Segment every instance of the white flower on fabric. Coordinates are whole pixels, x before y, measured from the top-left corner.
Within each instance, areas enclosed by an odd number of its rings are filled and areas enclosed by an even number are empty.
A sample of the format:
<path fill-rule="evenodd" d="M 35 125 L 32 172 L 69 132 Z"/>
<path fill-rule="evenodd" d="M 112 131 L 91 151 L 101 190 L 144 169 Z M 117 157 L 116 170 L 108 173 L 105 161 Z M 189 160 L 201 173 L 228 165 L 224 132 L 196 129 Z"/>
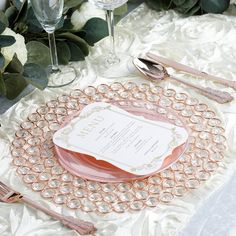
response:
<path fill-rule="evenodd" d="M 82 4 L 79 10 L 74 11 L 71 17 L 71 22 L 73 25 L 75 30 L 78 30 L 82 28 L 88 20 L 94 17 L 105 19 L 105 11 L 99 8 L 98 8 L 93 4 L 89 2 L 86 2 Z"/>
<path fill-rule="evenodd" d="M 25 40 L 23 36 L 14 32 L 14 31 L 9 28 L 7 28 L 2 32 L 2 36 L 3 35 L 13 36 L 16 40 L 16 41 L 13 45 L 6 47 L 1 48 L 1 52 L 3 55 L 6 61 L 5 65 L 7 65 L 12 59 L 15 53 L 17 54 L 17 57 L 23 66 L 26 63 L 27 59 L 27 51 L 25 43 Z"/>

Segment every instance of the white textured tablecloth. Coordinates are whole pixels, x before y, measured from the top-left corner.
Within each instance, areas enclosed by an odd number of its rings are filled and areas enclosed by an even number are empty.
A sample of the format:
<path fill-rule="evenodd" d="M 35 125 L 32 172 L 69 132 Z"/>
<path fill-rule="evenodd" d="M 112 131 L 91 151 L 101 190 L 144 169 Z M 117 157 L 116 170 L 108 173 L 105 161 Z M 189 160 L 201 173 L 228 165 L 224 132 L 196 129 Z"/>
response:
<path fill-rule="evenodd" d="M 192 90 L 167 81 L 160 83 L 164 87 L 171 87 L 179 91 L 185 91 L 207 103 L 218 113 L 225 123 L 227 140 L 229 147 L 227 154 L 216 174 L 198 189 L 190 192 L 182 198 L 177 198 L 167 205 L 161 205 L 154 209 L 146 209 L 136 213 L 112 214 L 105 216 L 72 211 L 49 202 L 27 188 L 15 174 L 15 169 L 11 165 L 11 157 L 9 151 L 9 146 L 20 123 L 40 105 L 60 94 L 75 88 L 83 88 L 88 85 L 94 85 L 116 81 L 128 81 L 145 82 L 139 75 L 130 62 L 124 61 L 122 67 L 114 71 L 115 79 L 97 77 L 93 69 L 92 59 L 107 48 L 105 39 L 94 48 L 86 61 L 74 64 L 80 73 L 79 78 L 70 86 L 59 89 L 47 89 L 43 91 L 36 90 L 22 100 L 0 117 L 1 126 L 0 131 L 0 179 L 25 194 L 31 195 L 33 199 L 50 208 L 67 215 L 73 215 L 94 222 L 99 231 L 95 235 L 108 235 L 121 236 L 125 235 L 144 236 L 165 235 L 163 236 L 184 235 L 236 235 L 236 206 L 234 200 L 235 192 L 233 188 L 236 163 L 235 155 L 236 151 L 236 101 L 223 105 L 217 104 L 201 96 Z M 216 15 L 210 14 L 185 18 L 172 11 L 158 13 L 149 9 L 143 4 L 119 23 L 118 32 L 117 48 L 121 51 L 128 53 L 132 56 L 143 55 L 150 50 L 207 72 L 232 80 L 236 78 L 236 17 L 228 15 Z M 0 203 L 0 236 L 34 236 L 65 235 L 70 236 L 79 234 L 64 227 L 58 222 L 41 213 L 21 204 L 10 204 Z M 191 80 L 197 83 L 230 92 L 236 100 L 235 90 L 199 79 L 195 79 L 180 73 L 173 72 L 174 75 Z"/>

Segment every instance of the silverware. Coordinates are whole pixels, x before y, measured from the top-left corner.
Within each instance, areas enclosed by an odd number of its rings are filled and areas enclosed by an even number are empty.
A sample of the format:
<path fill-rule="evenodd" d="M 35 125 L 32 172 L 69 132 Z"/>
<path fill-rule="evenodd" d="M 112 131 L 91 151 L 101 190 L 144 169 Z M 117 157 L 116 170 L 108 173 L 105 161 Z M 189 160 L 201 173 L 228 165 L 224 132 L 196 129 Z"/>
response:
<path fill-rule="evenodd" d="M 82 235 L 94 233 L 96 229 L 92 223 L 90 222 L 85 221 L 68 216 L 64 216 L 56 212 L 43 207 L 25 196 L 21 195 L 20 193 L 13 190 L 6 185 L 4 183 L 0 182 L 0 200 L 7 203 L 22 202 L 26 203 L 28 205 L 45 213 L 49 215 L 55 219 L 60 221 L 61 223 L 70 228 L 74 230 L 75 230 Z"/>
<path fill-rule="evenodd" d="M 149 52 L 145 55 L 151 59 L 156 62 L 166 66 L 168 66 L 180 71 L 187 72 L 187 73 L 201 77 L 205 79 L 209 79 L 215 82 L 232 88 L 236 90 L 236 81 L 232 81 L 228 80 L 215 76 L 211 75 L 188 66 L 182 64 L 166 58 L 156 55 L 152 53 Z"/>
<path fill-rule="evenodd" d="M 234 99 L 233 98 L 229 93 L 217 90 L 207 87 L 206 88 L 201 86 L 190 83 L 179 79 L 175 77 L 170 76 L 165 68 L 161 65 L 153 61 L 147 59 L 141 58 L 135 58 L 133 61 L 134 64 L 139 70 L 141 72 L 149 78 L 150 80 L 155 81 L 159 81 L 168 78 L 178 82 L 195 89 L 196 90 L 197 90 L 203 95 L 217 102 L 222 104 L 225 103 L 230 102 Z"/>

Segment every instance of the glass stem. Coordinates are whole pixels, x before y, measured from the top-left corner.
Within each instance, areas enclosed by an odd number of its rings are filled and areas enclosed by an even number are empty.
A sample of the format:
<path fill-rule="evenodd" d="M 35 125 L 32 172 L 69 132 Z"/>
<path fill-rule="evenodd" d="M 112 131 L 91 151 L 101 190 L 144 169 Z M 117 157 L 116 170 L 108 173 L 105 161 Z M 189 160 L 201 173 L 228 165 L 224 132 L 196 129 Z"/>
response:
<path fill-rule="evenodd" d="M 116 54 L 115 45 L 114 27 L 114 11 L 112 10 L 106 10 L 106 18 L 108 26 L 109 37 L 110 43 L 110 51 L 108 60 L 110 60 L 110 64 L 113 64 L 119 62 L 119 59 Z"/>
<path fill-rule="evenodd" d="M 57 72 L 59 71 L 58 60 L 56 45 L 55 37 L 54 33 L 48 33 L 49 42 L 50 52 L 52 67 L 52 72 Z"/>

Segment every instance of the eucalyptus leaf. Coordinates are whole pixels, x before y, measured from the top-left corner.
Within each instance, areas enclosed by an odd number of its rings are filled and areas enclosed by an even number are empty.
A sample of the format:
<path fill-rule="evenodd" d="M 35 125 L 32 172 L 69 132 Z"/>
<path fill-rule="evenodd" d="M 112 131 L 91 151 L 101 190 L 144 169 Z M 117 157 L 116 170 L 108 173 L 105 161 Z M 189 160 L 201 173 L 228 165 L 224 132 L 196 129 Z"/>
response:
<path fill-rule="evenodd" d="M 10 74 L 4 74 L 3 77 L 5 83 L 6 91 L 5 96 L 9 99 L 13 99 L 17 97 L 24 89 L 27 85 L 28 84 L 24 78 L 23 75 L 16 73 L 12 73 Z"/>
<path fill-rule="evenodd" d="M 2 54 L 1 52 L 0 54 L 0 70 L 4 67 L 5 63 L 5 59 L 3 55 Z"/>
<path fill-rule="evenodd" d="M 87 56 L 89 53 L 88 45 L 87 44 L 84 40 L 85 39 L 83 39 L 78 36 L 74 34 L 69 32 L 64 32 L 66 33 L 61 33 L 57 35 L 58 37 L 56 38 L 61 38 L 65 39 L 69 42 L 72 42 L 76 44 L 80 49 L 85 56 Z"/>
<path fill-rule="evenodd" d="M 187 12 L 185 14 L 186 17 L 189 16 L 195 15 L 197 13 L 201 10 L 201 8 L 199 4 L 197 4 Z"/>
<path fill-rule="evenodd" d="M 19 10 L 21 9 L 22 5 L 23 4 L 21 0 L 11 0 L 14 6 Z M 24 1 L 25 3 L 25 0 Z"/>
<path fill-rule="evenodd" d="M 43 29 L 41 25 L 37 19 L 33 11 L 32 7 L 29 7 L 27 13 L 26 23 L 28 27 L 28 31 L 32 33 L 36 33 L 44 31 L 43 30 Z"/>
<path fill-rule="evenodd" d="M 24 0 L 23 4 L 22 2 L 19 9 L 17 10 L 19 10 L 17 16 L 15 20 L 15 22 L 25 22 L 25 21 L 27 17 L 28 5 L 28 1 Z"/>
<path fill-rule="evenodd" d="M 0 95 L 1 95 L 5 96 L 6 94 L 6 87 L 5 82 L 0 73 Z"/>
<path fill-rule="evenodd" d="M 0 34 L 6 29 L 6 25 L 2 22 L 0 20 Z"/>
<path fill-rule="evenodd" d="M 64 65 L 68 64 L 69 61 L 71 57 L 70 49 L 68 45 L 66 45 L 68 44 L 64 42 L 61 42 L 57 43 L 57 51 L 59 64 L 63 64 Z"/>
<path fill-rule="evenodd" d="M 26 81 L 36 87 L 42 90 L 47 87 L 48 81 L 47 74 L 45 70 L 39 65 L 32 63 L 26 63 L 24 66 L 24 70 L 23 75 Z"/>
<path fill-rule="evenodd" d="M 13 36 L 5 35 L 0 35 L 0 48 L 3 47 L 5 47 L 10 46 L 16 42 L 16 40 Z"/>
<path fill-rule="evenodd" d="M 184 4 L 181 5 L 176 8 L 177 11 L 183 14 L 187 14 L 191 9 L 192 8 L 197 4 L 198 4 L 198 0 L 185 0 Z"/>
<path fill-rule="evenodd" d="M 8 19 L 7 18 L 4 12 L 2 11 L 0 11 L 0 22 L 1 22 L 7 26 L 9 25 Z"/>
<path fill-rule="evenodd" d="M 83 0 L 64 0 L 64 7 L 63 12 L 65 13 L 70 9 L 76 7 L 82 3 L 83 2 L 85 1 Z"/>
<path fill-rule="evenodd" d="M 8 20 L 10 26 L 12 25 L 15 20 L 17 16 L 18 12 L 17 8 L 14 6 L 10 6 L 10 7 L 6 9 L 5 14 Z"/>
<path fill-rule="evenodd" d="M 123 5 L 119 7 L 114 10 L 114 15 L 120 15 L 118 16 L 123 15 L 127 12 L 128 8 L 127 3 L 123 4 Z"/>
<path fill-rule="evenodd" d="M 85 57 L 82 51 L 78 45 L 72 42 L 68 42 L 68 45 L 70 50 L 71 56 L 70 61 L 81 61 L 85 59 Z"/>
<path fill-rule="evenodd" d="M 225 11 L 229 6 L 230 4 L 230 0 L 201 0 L 201 7 L 205 12 L 210 13 L 221 13 Z"/>
<path fill-rule="evenodd" d="M 9 64 L 7 66 L 5 70 L 6 71 L 10 73 L 20 73 L 20 75 L 23 71 L 23 66 L 17 57 L 17 56 L 18 55 L 14 54 L 13 58 Z"/>
<path fill-rule="evenodd" d="M 94 44 L 103 38 L 109 35 L 106 21 L 100 18 L 93 18 L 89 20 L 88 20 L 82 29 L 80 33 L 89 45 L 93 46 Z"/>
<path fill-rule="evenodd" d="M 173 0 L 173 3 L 177 6 L 181 5 L 185 3 L 185 0 Z"/>
<path fill-rule="evenodd" d="M 62 29 L 59 29 L 65 31 L 69 31 L 73 30 L 74 27 L 72 23 L 71 24 L 71 19 L 70 18 L 64 19 L 64 21 Z"/>
<path fill-rule="evenodd" d="M 146 0 L 147 5 L 151 8 L 158 11 L 164 10 L 168 10 L 171 4 L 172 0 Z"/>
<path fill-rule="evenodd" d="M 28 53 L 28 58 L 27 62 L 29 63 L 33 63 L 38 64 L 44 67 L 47 67 L 51 62 L 50 56 L 50 52 L 49 48 L 45 45 L 37 41 L 30 41 L 30 42 L 26 44 L 26 46 Z"/>

